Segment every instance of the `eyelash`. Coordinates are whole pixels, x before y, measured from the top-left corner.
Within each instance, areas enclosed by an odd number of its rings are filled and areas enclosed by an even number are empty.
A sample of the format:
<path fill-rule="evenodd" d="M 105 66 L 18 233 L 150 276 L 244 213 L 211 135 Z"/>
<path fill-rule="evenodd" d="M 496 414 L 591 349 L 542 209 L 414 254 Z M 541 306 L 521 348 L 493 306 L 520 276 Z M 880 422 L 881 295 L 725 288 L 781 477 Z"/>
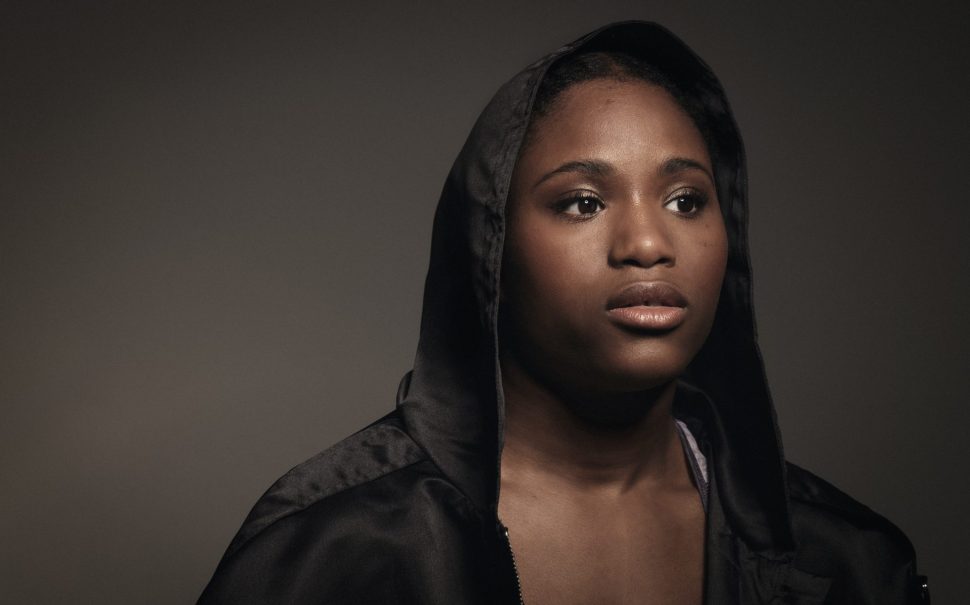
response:
<path fill-rule="evenodd" d="M 594 217 L 605 208 L 605 204 L 595 195 L 588 193 L 580 193 L 557 202 L 554 206 L 556 212 L 572 221 L 581 221 L 588 220 Z M 693 210 L 687 211 L 671 210 L 677 215 L 687 219 L 691 219 L 697 216 L 706 206 L 708 202 L 708 196 L 702 192 L 694 190 L 683 190 L 664 203 L 664 207 L 677 202 L 687 201 L 694 205 Z M 593 202 L 598 208 L 598 212 L 579 212 L 575 213 L 565 212 L 568 208 L 584 202 Z"/>
<path fill-rule="evenodd" d="M 587 193 L 579 193 L 557 202 L 554 207 L 557 213 L 561 214 L 569 220 L 581 221 L 590 219 L 597 214 L 606 206 L 597 196 Z M 598 212 L 578 213 L 570 213 L 565 211 L 570 207 L 587 201 L 594 203 L 597 207 Z"/>
<path fill-rule="evenodd" d="M 706 206 L 708 202 L 708 196 L 701 192 L 693 190 L 685 190 L 677 194 L 663 205 L 665 206 L 680 201 L 688 201 L 694 203 L 694 209 L 688 212 L 674 211 L 682 217 L 690 219 L 696 217 Z"/>

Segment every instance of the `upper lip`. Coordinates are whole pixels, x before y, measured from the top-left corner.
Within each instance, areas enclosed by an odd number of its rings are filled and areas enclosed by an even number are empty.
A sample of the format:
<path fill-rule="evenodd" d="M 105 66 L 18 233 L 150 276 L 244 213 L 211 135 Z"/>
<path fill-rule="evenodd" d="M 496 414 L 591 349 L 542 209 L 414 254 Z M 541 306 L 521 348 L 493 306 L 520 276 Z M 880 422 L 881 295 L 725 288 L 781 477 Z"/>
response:
<path fill-rule="evenodd" d="M 671 284 L 660 281 L 651 281 L 649 282 L 637 282 L 626 286 L 610 297 L 607 303 L 607 310 L 619 308 L 637 306 L 687 307 L 687 300 L 681 292 Z"/>

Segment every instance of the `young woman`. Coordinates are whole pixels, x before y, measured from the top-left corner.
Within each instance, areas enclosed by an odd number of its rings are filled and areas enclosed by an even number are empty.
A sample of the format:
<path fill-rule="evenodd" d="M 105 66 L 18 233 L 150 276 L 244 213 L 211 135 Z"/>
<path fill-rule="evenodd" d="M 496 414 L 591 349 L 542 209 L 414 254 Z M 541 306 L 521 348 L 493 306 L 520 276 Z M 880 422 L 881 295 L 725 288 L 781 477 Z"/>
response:
<path fill-rule="evenodd" d="M 418 350 L 413 370 L 401 381 L 396 411 L 286 474 L 257 503 L 223 558 L 199 603 L 671 603 L 684 604 L 781 603 L 910 604 L 928 600 L 910 542 L 889 522 L 816 477 L 785 462 L 755 338 L 746 234 L 746 182 L 741 140 L 720 85 L 704 63 L 673 35 L 655 24 L 632 22 L 608 26 L 549 55 L 507 82 L 484 111 L 450 173 L 437 210 Z"/>

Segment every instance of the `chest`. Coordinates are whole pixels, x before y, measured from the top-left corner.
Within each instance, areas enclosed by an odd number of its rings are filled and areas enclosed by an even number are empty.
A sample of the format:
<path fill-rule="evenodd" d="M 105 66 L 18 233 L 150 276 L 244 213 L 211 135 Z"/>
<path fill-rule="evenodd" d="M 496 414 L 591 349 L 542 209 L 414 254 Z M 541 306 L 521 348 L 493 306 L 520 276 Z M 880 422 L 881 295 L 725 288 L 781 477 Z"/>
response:
<path fill-rule="evenodd" d="M 542 504 L 518 501 L 513 495 L 499 508 L 503 521 L 507 526 L 524 602 L 528 605 L 596 603 L 606 605 L 646 604 L 699 605 L 703 597 L 704 512 L 695 492 L 663 497 L 608 501 L 594 501 L 571 498 L 551 498 Z"/>

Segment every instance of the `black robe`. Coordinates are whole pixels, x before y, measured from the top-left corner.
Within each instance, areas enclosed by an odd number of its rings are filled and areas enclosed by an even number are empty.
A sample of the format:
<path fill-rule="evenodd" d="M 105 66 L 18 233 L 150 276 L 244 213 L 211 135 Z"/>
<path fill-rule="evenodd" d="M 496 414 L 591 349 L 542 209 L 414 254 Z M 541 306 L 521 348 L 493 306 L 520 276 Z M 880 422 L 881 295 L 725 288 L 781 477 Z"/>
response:
<path fill-rule="evenodd" d="M 482 113 L 448 176 L 435 216 L 430 266 L 426 283 L 419 345 L 413 369 L 402 379 L 394 412 L 288 472 L 258 501 L 229 547 L 198 603 L 204 604 L 391 603 L 449 604 L 521 602 L 507 535 L 497 515 L 504 409 L 497 346 L 498 288 L 504 236 L 504 209 L 512 171 L 528 122 L 537 87 L 551 62 L 580 49 L 618 50 L 645 58 L 667 75 L 702 116 L 729 240 L 727 271 L 712 332 L 678 386 L 674 408 L 701 444 L 711 469 L 704 566 L 704 602 L 709 605 L 752 603 L 895 605 L 929 602 L 910 542 L 891 523 L 822 480 L 785 461 L 754 329 L 746 225 L 746 174 L 742 142 L 720 84 L 705 63 L 671 33 L 656 24 L 628 21 L 603 28 L 538 60 L 504 85 Z"/>

